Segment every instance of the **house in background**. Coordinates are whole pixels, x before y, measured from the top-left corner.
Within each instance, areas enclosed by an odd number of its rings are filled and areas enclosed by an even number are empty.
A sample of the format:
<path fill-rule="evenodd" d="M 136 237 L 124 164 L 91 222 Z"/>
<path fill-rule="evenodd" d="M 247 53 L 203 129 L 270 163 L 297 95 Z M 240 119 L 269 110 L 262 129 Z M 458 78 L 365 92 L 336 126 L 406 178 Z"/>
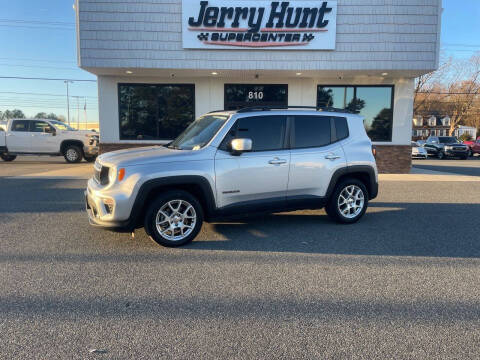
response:
<path fill-rule="evenodd" d="M 460 125 L 455 131 L 455 136 L 459 137 L 466 133 L 468 133 L 472 139 L 476 139 L 477 135 L 477 129 L 474 127 Z"/>
<path fill-rule="evenodd" d="M 417 116 L 413 118 L 412 131 L 412 141 L 423 140 L 427 139 L 430 136 L 449 136 L 451 121 L 450 117 L 448 115 L 444 116 L 438 116 L 432 115 L 427 117 Z M 466 126 L 460 125 L 454 130 L 453 136 L 458 137 L 465 133 L 469 133 L 473 139 L 476 137 L 477 128 Z"/>
<path fill-rule="evenodd" d="M 449 136 L 449 133 L 451 121 L 450 117 L 448 115 L 444 116 L 438 116 L 432 115 L 428 117 L 417 116 L 413 118 L 412 131 L 412 140 L 415 141 L 420 140 L 424 140 L 430 136 Z"/>

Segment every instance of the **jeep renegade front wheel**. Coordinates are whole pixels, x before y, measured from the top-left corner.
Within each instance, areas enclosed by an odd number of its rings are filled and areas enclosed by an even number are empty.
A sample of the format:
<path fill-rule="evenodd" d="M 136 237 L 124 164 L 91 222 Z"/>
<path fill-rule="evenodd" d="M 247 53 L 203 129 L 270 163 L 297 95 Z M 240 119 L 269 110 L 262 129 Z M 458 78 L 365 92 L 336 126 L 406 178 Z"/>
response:
<path fill-rule="evenodd" d="M 368 205 L 368 193 L 364 184 L 356 179 L 352 178 L 343 180 L 338 184 L 336 186 L 331 196 L 325 209 L 328 215 L 334 220 L 340 223 L 353 223 L 359 220 L 364 214 Z"/>
<path fill-rule="evenodd" d="M 164 246 L 174 247 L 183 245 L 192 241 L 201 229 L 203 221 L 203 213 L 201 205 L 196 198 L 187 192 L 178 190 L 179 191 L 169 191 L 162 194 L 151 204 L 146 213 L 144 226 L 147 233 L 152 240 Z"/>

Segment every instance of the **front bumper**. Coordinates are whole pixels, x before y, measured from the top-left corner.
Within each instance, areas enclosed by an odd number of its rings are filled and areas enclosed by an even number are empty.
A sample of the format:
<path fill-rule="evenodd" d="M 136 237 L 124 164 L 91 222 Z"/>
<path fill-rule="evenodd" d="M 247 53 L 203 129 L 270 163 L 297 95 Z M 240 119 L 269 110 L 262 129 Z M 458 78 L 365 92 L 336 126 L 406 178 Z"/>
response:
<path fill-rule="evenodd" d="M 84 193 L 85 202 L 85 206 L 89 221 L 90 225 L 106 229 L 123 232 L 127 232 L 132 231 L 134 227 L 130 219 L 123 221 L 108 220 L 102 219 L 107 211 L 106 208 L 102 208 L 103 205 L 100 199 L 95 200 L 89 193 L 88 188 Z"/>
<path fill-rule="evenodd" d="M 468 155 L 469 151 L 468 149 L 462 150 L 449 149 L 445 149 L 444 152 L 445 155 L 453 157 L 463 157 Z"/>
<path fill-rule="evenodd" d="M 88 156 L 98 156 L 99 150 L 98 144 L 95 144 L 91 145 L 85 145 L 83 149 L 85 155 Z"/>

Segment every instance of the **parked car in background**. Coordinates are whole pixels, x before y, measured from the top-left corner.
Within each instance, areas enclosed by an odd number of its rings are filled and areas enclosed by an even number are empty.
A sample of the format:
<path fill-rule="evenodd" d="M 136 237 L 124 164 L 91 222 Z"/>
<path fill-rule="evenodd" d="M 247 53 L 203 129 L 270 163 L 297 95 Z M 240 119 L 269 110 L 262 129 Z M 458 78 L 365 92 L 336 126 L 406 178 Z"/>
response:
<path fill-rule="evenodd" d="M 425 148 L 421 146 L 416 142 L 412 141 L 411 146 L 412 144 L 412 158 L 428 159 L 428 154 Z"/>
<path fill-rule="evenodd" d="M 429 156 L 434 156 L 439 159 L 443 159 L 445 157 L 457 157 L 465 160 L 468 158 L 470 149 L 469 147 L 459 142 L 455 137 L 451 136 L 430 136 L 424 146 Z"/>
<path fill-rule="evenodd" d="M 480 137 L 478 137 L 477 140 L 473 141 L 464 141 L 463 144 L 469 147 L 469 156 L 474 156 L 474 154 L 480 154 Z"/>
<path fill-rule="evenodd" d="M 416 143 L 421 147 L 423 147 L 426 143 L 426 141 L 424 140 L 417 140 Z"/>
<path fill-rule="evenodd" d="M 193 240 L 200 230 L 203 220 L 210 220 L 227 215 L 266 211 L 270 212 L 290 210 L 325 208 L 331 218 L 340 223 L 354 223 L 364 215 L 369 201 L 378 195 L 378 174 L 371 143 L 363 125 L 363 118 L 355 114 L 330 112 L 272 109 L 263 107 L 209 113 L 192 123 L 176 140 L 164 147 L 156 146 L 110 152 L 100 155 L 94 165 L 94 177 L 89 180 L 85 195 L 87 212 L 92 225 L 129 231 L 142 225 L 153 240 L 165 246 L 180 246 Z"/>
<path fill-rule="evenodd" d="M 63 155 L 66 161 L 70 163 L 80 162 L 83 158 L 89 162 L 93 162 L 98 154 L 98 147 L 99 137 L 97 132 L 76 130 L 64 123 L 56 120 L 38 119 L 13 119 L 7 121 L 6 128 L 0 131 L 0 158 L 6 161 L 13 161 L 19 155 L 49 155 L 54 156 Z"/>

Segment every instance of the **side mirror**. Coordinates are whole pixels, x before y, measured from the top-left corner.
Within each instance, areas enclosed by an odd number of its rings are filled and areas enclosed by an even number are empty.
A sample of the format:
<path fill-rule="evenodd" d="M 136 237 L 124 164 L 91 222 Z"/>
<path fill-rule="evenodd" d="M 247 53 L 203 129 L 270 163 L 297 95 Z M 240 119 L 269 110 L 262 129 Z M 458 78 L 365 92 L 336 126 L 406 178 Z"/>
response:
<path fill-rule="evenodd" d="M 54 136 L 56 135 L 56 130 L 52 127 L 48 126 L 44 128 L 44 132 L 47 133 L 51 133 L 53 137 Z"/>
<path fill-rule="evenodd" d="M 233 155 L 239 155 L 244 152 L 248 152 L 252 150 L 252 139 L 240 138 L 238 139 L 233 139 L 231 142 L 231 150 Z"/>

